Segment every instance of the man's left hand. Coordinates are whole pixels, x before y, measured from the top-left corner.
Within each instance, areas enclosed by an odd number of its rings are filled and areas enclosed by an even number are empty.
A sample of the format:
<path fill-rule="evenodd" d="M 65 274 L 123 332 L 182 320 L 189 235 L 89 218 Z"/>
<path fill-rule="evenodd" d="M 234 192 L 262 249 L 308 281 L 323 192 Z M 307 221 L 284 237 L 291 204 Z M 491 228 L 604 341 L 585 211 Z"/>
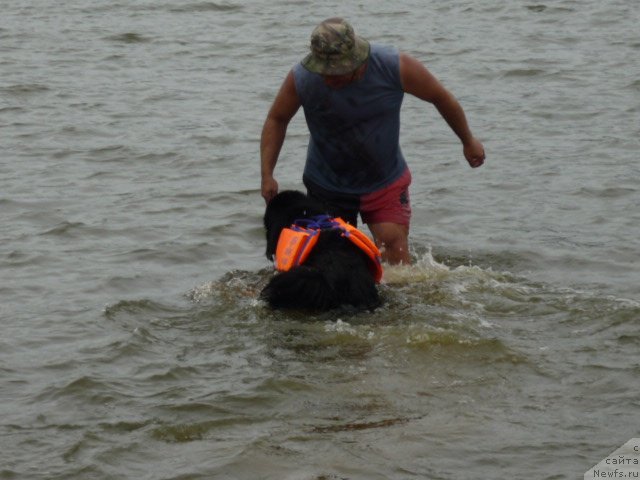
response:
<path fill-rule="evenodd" d="M 469 143 L 464 145 L 463 153 L 470 166 L 474 168 L 480 167 L 484 163 L 485 157 L 485 153 L 484 148 L 481 142 L 474 138 Z"/>

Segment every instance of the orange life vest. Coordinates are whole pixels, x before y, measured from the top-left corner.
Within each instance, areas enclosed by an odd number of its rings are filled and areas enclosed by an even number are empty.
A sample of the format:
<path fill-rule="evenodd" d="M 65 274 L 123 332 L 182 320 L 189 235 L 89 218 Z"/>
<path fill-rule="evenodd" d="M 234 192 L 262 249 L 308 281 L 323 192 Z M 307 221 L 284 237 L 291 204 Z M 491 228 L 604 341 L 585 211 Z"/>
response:
<path fill-rule="evenodd" d="M 287 271 L 294 267 L 303 264 L 318 241 L 320 232 L 327 229 L 337 229 L 342 231 L 342 236 L 348 239 L 365 253 L 370 260 L 369 267 L 377 284 L 382 278 L 381 254 L 376 245 L 362 232 L 340 218 L 319 217 L 320 220 L 298 221 L 288 228 L 284 228 L 279 237 L 275 257 L 275 268 L 280 271 Z"/>

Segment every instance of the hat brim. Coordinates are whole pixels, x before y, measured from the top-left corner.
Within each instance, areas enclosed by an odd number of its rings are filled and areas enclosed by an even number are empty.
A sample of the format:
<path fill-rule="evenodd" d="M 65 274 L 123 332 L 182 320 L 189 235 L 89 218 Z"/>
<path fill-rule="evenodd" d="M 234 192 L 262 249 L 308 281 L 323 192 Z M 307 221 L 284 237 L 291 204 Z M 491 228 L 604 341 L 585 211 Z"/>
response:
<path fill-rule="evenodd" d="M 353 72 L 363 64 L 368 59 L 370 51 L 370 45 L 368 41 L 356 35 L 354 49 L 349 55 L 326 59 L 319 58 L 310 53 L 302 60 L 301 64 L 309 71 L 323 75 L 345 75 Z"/>

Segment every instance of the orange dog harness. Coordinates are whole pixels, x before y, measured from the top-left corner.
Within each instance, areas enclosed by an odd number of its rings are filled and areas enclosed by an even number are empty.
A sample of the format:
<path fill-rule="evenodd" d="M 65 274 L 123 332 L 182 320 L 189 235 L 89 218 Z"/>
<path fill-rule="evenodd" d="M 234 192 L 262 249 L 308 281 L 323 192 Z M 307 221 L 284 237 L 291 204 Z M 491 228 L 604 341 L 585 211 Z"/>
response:
<path fill-rule="evenodd" d="M 324 230 L 333 229 L 342 230 L 342 236 L 348 239 L 365 253 L 370 261 L 369 266 L 376 282 L 379 283 L 382 277 L 381 254 L 376 245 L 363 233 L 355 227 L 347 223 L 340 218 L 332 218 L 328 216 L 317 216 L 312 219 L 296 220 L 291 227 L 283 229 L 279 237 L 275 257 L 275 268 L 280 271 L 287 271 L 304 263 L 319 239 L 319 233 Z"/>

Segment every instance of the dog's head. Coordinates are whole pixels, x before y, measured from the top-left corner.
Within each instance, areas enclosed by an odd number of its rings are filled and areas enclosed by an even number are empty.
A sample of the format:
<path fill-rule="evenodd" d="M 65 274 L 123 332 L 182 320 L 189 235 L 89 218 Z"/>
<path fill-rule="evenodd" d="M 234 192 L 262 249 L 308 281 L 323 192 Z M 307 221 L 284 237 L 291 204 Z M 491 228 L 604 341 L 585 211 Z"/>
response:
<path fill-rule="evenodd" d="M 324 214 L 325 210 L 320 202 L 315 201 L 300 191 L 290 190 L 286 190 L 277 194 L 267 205 L 264 216 L 264 225 L 266 233 L 266 256 L 270 261 L 275 253 L 279 236 L 282 229 L 288 227 L 296 220 Z"/>

